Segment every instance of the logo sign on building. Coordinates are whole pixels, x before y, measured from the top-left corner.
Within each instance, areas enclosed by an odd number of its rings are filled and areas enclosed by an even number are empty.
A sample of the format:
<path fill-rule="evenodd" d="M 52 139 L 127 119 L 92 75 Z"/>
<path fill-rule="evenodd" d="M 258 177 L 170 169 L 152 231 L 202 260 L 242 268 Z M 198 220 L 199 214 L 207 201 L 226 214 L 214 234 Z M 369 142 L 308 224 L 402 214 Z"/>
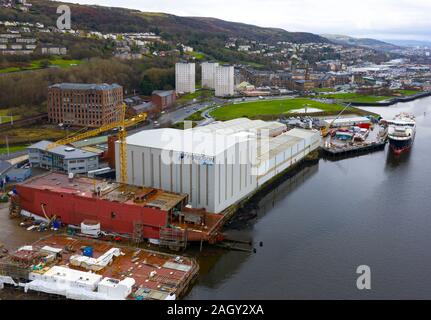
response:
<path fill-rule="evenodd" d="M 57 14 L 61 14 L 60 15 L 57 20 L 57 28 L 60 30 L 71 30 L 71 11 L 69 6 L 65 5 L 61 5 L 57 7 Z"/>

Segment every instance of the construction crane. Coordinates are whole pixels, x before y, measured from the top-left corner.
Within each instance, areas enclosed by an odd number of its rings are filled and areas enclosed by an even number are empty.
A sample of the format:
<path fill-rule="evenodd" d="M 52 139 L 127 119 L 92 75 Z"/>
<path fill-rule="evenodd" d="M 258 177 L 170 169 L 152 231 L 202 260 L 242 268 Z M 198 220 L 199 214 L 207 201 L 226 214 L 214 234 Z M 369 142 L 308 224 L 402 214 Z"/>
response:
<path fill-rule="evenodd" d="M 123 104 L 120 109 L 120 115 L 119 120 L 114 122 L 103 125 L 93 130 L 87 131 L 81 133 L 77 133 L 73 135 L 59 140 L 50 144 L 46 148 L 46 150 L 49 150 L 59 146 L 66 145 L 78 141 L 92 137 L 97 136 L 102 133 L 118 128 L 119 130 L 118 134 L 119 146 L 119 156 L 120 164 L 119 162 L 120 172 L 120 183 L 127 183 L 127 146 L 126 141 L 127 133 L 126 128 L 144 121 L 147 119 L 147 113 L 141 113 L 136 116 L 129 119 L 125 119 L 126 110 L 126 106 L 127 105 Z"/>
<path fill-rule="evenodd" d="M 351 103 L 347 104 L 333 120 L 328 124 L 321 128 L 321 133 L 322 137 L 326 137 L 329 133 L 329 130 L 337 119 L 339 119 L 342 114 L 345 110 L 351 106 Z"/>

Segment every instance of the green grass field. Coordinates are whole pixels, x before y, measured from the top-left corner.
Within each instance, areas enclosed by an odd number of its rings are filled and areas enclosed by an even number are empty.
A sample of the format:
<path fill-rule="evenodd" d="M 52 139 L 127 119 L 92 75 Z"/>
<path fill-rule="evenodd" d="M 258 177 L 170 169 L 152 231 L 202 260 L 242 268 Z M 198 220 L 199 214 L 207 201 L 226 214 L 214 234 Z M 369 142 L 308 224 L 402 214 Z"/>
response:
<path fill-rule="evenodd" d="M 7 135 L 8 139 L 10 145 L 23 145 L 42 140 L 43 139 L 54 141 L 58 140 L 65 137 L 66 133 L 65 131 L 52 126 L 41 126 L 43 127 L 36 126 L 31 127 L 25 127 L 12 129 L 7 131 Z M 6 142 L 5 136 L 4 134 L 0 136 L 0 145 L 5 146 Z"/>
<path fill-rule="evenodd" d="M 333 104 L 326 104 L 308 99 L 298 98 L 293 99 L 275 100 L 263 100 L 252 102 L 241 103 L 232 105 L 223 106 L 211 112 L 211 115 L 218 120 L 229 120 L 242 117 L 253 118 L 259 118 L 259 116 L 288 114 L 291 111 L 297 109 L 302 109 L 307 104 L 309 108 L 314 108 L 322 110 L 329 113 L 334 113 L 342 110 L 344 106 Z"/>
<path fill-rule="evenodd" d="M 10 109 L 0 109 L 0 116 L 9 116 L 10 114 Z M 21 115 L 13 115 L 13 120 L 15 121 L 20 119 L 21 117 Z M 9 118 L 3 118 L 1 123 L 10 122 L 11 119 Z"/>
<path fill-rule="evenodd" d="M 9 73 L 23 71 L 36 70 L 45 68 L 44 67 L 42 63 L 47 60 L 40 60 L 35 60 L 31 62 L 26 66 L 18 67 L 10 67 L 2 69 L 0 69 L 0 73 Z M 83 62 L 80 60 L 70 60 L 58 58 L 53 58 L 46 61 L 49 61 L 49 67 L 67 68 L 75 66 L 80 64 Z"/>
<path fill-rule="evenodd" d="M 378 102 L 393 98 L 394 97 L 386 96 L 382 96 L 364 95 L 356 93 L 336 93 L 332 94 L 326 94 L 319 96 L 322 98 L 334 99 L 343 101 L 344 102 L 366 103 L 369 103 Z"/>
<path fill-rule="evenodd" d="M 176 100 L 177 102 L 177 104 L 184 104 L 190 102 L 194 99 L 201 101 L 202 101 L 211 97 L 214 96 L 214 92 L 209 90 L 198 90 L 193 93 L 189 93 L 182 96 L 178 99 Z"/>
<path fill-rule="evenodd" d="M 12 153 L 24 150 L 28 145 L 27 144 L 25 145 L 18 145 L 10 146 L 9 149 L 9 153 Z M 7 147 L 5 146 L 0 146 L 0 155 L 8 154 L 7 153 Z"/>
<path fill-rule="evenodd" d="M 202 53 L 193 51 L 194 52 L 188 52 L 187 54 L 191 56 L 195 57 L 195 59 L 200 60 L 204 60 L 206 57 L 206 55 Z"/>

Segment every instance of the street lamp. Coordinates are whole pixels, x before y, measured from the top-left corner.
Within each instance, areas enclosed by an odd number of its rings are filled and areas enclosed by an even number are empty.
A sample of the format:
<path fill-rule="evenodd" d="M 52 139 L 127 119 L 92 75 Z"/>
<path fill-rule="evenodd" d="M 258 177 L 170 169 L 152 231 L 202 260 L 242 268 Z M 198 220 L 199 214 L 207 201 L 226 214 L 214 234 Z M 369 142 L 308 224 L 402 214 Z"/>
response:
<path fill-rule="evenodd" d="M 311 105 L 309 104 L 305 104 L 303 105 L 304 109 L 306 115 L 307 113 L 307 108 Z"/>

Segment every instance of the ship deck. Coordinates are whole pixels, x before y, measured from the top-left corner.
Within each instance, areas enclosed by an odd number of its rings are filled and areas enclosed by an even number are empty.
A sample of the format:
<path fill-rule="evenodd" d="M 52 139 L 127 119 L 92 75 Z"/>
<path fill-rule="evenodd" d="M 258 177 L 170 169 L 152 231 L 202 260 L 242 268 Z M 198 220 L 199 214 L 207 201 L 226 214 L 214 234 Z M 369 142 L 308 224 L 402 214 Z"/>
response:
<path fill-rule="evenodd" d="M 171 293 L 175 293 L 177 297 L 181 297 L 197 274 L 198 270 L 198 266 L 194 259 L 181 256 L 176 256 L 134 247 L 128 247 L 107 242 L 90 239 L 72 237 L 65 235 L 53 235 L 35 242 L 32 246 L 34 251 L 40 251 L 44 246 L 48 246 L 62 250 L 59 260 L 54 261 L 54 265 L 66 266 L 72 269 L 83 271 L 89 271 L 84 268 L 73 266 L 68 262 L 72 255 L 81 254 L 81 247 L 93 247 L 93 257 L 96 259 L 112 248 L 120 248 L 122 254 L 118 257 L 115 257 L 112 263 L 100 271 L 96 273 L 106 277 L 122 280 L 127 277 L 132 278 L 136 281 L 132 294 L 127 298 L 132 299 L 163 299 Z M 53 265 L 47 266 L 39 272 L 45 272 Z M 150 275 L 155 272 L 155 275 Z"/>
<path fill-rule="evenodd" d="M 77 176 L 71 179 L 64 173 L 50 172 L 44 175 L 35 177 L 30 179 L 25 182 L 26 187 L 63 193 L 75 194 L 82 197 L 103 199 L 108 201 L 117 202 L 133 205 L 147 207 L 155 207 L 164 211 L 168 211 L 187 199 L 187 195 L 183 194 L 175 193 L 153 188 L 128 185 L 114 182 L 100 180 L 82 176 Z"/>

